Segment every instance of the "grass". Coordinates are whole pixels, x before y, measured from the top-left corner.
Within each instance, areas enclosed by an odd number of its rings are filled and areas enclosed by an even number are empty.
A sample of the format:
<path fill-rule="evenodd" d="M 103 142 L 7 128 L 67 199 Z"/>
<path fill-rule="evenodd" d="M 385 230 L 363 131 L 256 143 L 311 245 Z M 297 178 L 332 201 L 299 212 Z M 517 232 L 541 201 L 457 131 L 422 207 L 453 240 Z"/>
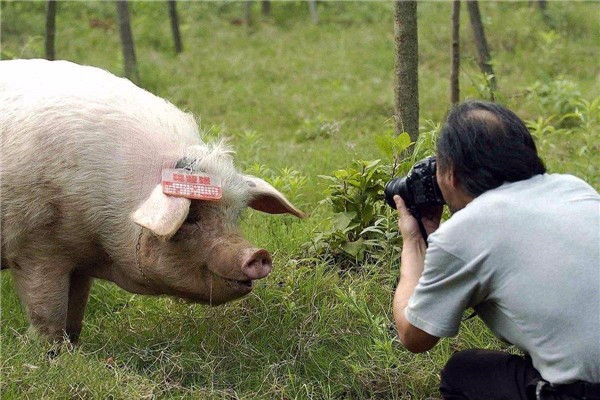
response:
<path fill-rule="evenodd" d="M 476 320 L 467 321 L 456 338 L 445 339 L 431 351 L 417 356 L 402 350 L 392 329 L 391 298 L 399 267 L 394 257 L 385 265 L 365 265 L 360 271 L 342 273 L 327 261 L 305 258 L 300 248 L 328 224 L 332 212 L 320 204 L 327 183 L 316 177 L 348 166 L 352 159 L 384 158 L 372 136 L 392 130 L 394 45 L 392 2 L 349 2 L 319 3 L 320 24 L 312 25 L 306 2 L 273 3 L 271 17 L 260 16 L 255 4 L 252 27 L 241 26 L 242 6 L 234 2 L 178 2 L 185 52 L 174 56 L 165 3 L 131 3 L 133 28 L 143 87 L 198 115 L 208 136 L 228 136 L 236 149 L 239 168 L 281 179 L 282 188 L 310 217 L 303 221 L 248 212 L 243 224 L 246 235 L 272 252 L 277 267 L 247 298 L 218 308 L 189 305 L 170 299 L 130 295 L 107 282 L 95 282 L 86 313 L 81 345 L 50 361 L 46 356 L 47 346 L 26 337 L 27 324 L 15 294 L 9 272 L 0 273 L 2 321 L 0 332 L 0 389 L 2 398 L 144 399 L 424 399 L 437 396 L 438 373 L 453 350 L 471 347 L 505 348 Z M 550 4 L 550 27 L 528 3 L 486 2 L 481 5 L 499 84 L 497 98 L 529 121 L 550 171 L 579 175 L 599 189 L 598 109 L 589 105 L 599 96 L 598 71 L 600 25 L 597 20 L 600 2 L 562 2 Z M 121 75 L 122 66 L 114 4 L 107 2 L 59 2 L 57 25 L 57 57 L 99 66 Z M 421 125 L 441 121 L 448 107 L 450 3 L 419 3 Z M 2 58 L 43 57 L 44 2 L 2 2 Z M 463 6 L 461 92 L 463 98 L 485 97 L 466 12 Z M 295 183 L 289 171 L 304 179 Z M 584 117 L 565 117 L 575 112 Z"/>

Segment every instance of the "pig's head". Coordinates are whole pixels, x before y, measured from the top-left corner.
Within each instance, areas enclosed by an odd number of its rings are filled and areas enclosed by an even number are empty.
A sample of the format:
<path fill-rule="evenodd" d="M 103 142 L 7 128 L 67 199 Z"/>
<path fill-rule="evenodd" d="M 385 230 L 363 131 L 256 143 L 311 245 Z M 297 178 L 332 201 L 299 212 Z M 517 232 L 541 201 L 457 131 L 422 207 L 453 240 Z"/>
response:
<path fill-rule="evenodd" d="M 278 191 L 262 179 L 238 173 L 233 166 L 231 154 L 221 144 L 212 147 L 196 146 L 189 148 L 183 161 L 191 170 L 218 175 L 221 179 L 223 196 L 218 201 L 194 200 L 164 194 L 161 185 L 157 185 L 149 196 L 132 215 L 132 220 L 142 228 L 136 260 L 141 271 L 137 271 L 158 293 L 176 296 L 191 301 L 216 305 L 244 296 L 252 290 L 254 280 L 266 277 L 271 272 L 272 262 L 269 251 L 256 248 L 242 237 L 238 224 L 242 211 L 247 207 L 273 214 L 288 213 L 301 218 L 304 214 L 297 209 Z"/>

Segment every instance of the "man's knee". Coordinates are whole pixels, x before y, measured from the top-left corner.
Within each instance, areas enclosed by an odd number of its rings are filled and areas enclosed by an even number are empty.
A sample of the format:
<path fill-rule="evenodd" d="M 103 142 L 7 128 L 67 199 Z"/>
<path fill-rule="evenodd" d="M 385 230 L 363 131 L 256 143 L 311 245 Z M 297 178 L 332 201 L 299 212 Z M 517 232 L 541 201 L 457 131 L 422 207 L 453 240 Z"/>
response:
<path fill-rule="evenodd" d="M 490 399 L 502 398 L 521 399 L 526 398 L 525 390 L 528 382 L 539 374 L 524 357 L 495 350 L 469 349 L 453 354 L 442 371 L 441 374 L 440 391 L 445 399 L 462 399 L 467 398 Z"/>
<path fill-rule="evenodd" d="M 470 372 L 475 368 L 477 364 L 481 363 L 481 351 L 478 349 L 469 349 L 457 352 L 452 355 L 441 372 L 441 387 L 449 389 L 458 389 L 468 385 L 472 378 Z"/>

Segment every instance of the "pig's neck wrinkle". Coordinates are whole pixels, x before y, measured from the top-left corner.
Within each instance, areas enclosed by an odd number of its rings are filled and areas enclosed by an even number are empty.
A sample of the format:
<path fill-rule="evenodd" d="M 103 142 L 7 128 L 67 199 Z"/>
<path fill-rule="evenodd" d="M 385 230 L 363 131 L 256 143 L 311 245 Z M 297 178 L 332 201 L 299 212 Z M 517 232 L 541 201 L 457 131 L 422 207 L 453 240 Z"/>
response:
<path fill-rule="evenodd" d="M 115 268 L 111 265 L 91 269 L 88 272 L 90 276 L 115 283 L 119 287 L 131 293 L 147 295 L 157 295 L 164 294 L 162 290 L 142 279 L 137 279 L 137 277 L 130 276 L 122 272 L 123 268 Z"/>
<path fill-rule="evenodd" d="M 129 292 L 137 294 L 150 295 L 159 295 L 164 293 L 159 290 L 155 290 L 158 288 L 151 286 L 146 282 L 138 282 L 127 277 L 121 276 L 119 275 L 110 280 L 123 289 Z"/>

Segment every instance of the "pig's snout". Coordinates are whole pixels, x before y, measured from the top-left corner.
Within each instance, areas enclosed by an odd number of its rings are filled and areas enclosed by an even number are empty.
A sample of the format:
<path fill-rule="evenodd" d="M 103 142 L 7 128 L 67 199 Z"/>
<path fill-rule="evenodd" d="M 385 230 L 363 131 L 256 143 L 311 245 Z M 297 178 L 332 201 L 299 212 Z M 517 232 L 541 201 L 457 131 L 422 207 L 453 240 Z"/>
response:
<path fill-rule="evenodd" d="M 242 265 L 242 271 L 249 279 L 254 280 L 260 279 L 266 277 L 270 273 L 272 266 L 272 260 L 269 252 L 263 249 L 246 249 Z"/>

